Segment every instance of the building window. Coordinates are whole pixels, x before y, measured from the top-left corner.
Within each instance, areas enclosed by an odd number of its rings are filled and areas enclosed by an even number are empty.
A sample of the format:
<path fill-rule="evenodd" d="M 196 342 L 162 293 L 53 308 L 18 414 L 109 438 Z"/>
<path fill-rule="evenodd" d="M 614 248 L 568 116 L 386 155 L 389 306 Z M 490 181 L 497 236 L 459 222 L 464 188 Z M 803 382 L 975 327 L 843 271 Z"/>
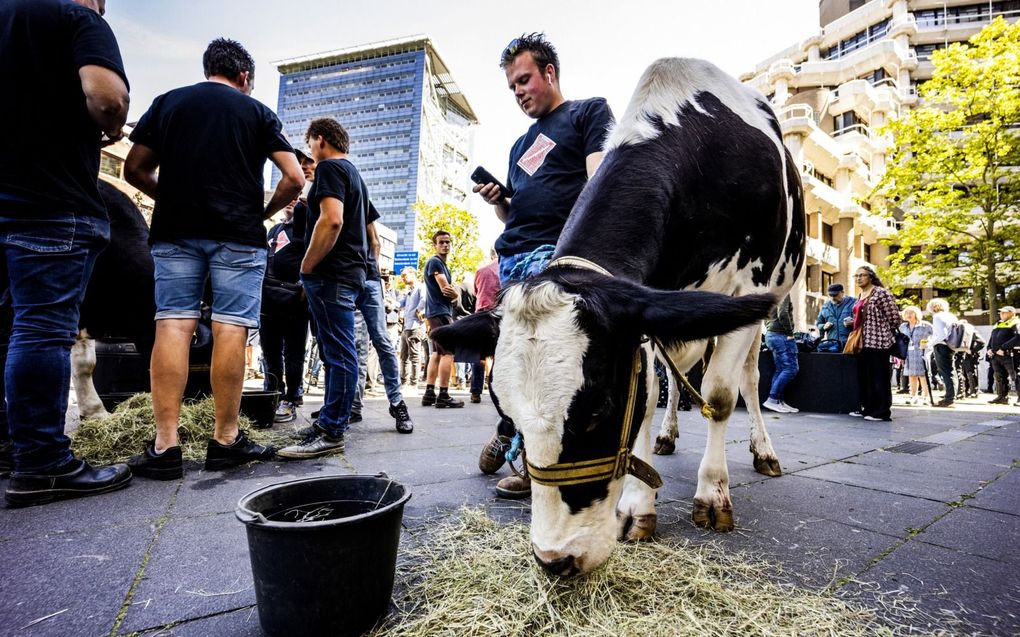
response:
<path fill-rule="evenodd" d="M 867 28 L 861 31 L 831 47 L 821 52 L 823 59 L 837 59 L 849 54 L 856 50 L 863 48 L 880 39 L 884 38 L 888 31 L 889 21 L 890 20 L 886 19 Z"/>
<path fill-rule="evenodd" d="M 829 286 L 833 284 L 833 274 L 823 270 L 821 273 L 821 291 L 827 294 Z"/>
<path fill-rule="evenodd" d="M 838 135 L 849 130 L 853 127 L 864 122 L 857 116 L 856 112 L 851 110 L 835 116 L 834 119 L 833 134 Z"/>
<path fill-rule="evenodd" d="M 823 222 L 822 224 L 821 241 L 827 245 L 834 245 L 834 238 L 833 225 Z"/>
<path fill-rule="evenodd" d="M 100 173 L 108 175 L 120 179 L 121 177 L 121 169 L 123 162 L 118 158 L 104 154 L 101 154 L 100 159 Z"/>
<path fill-rule="evenodd" d="M 884 68 L 880 67 L 872 72 L 861 76 L 857 79 L 864 79 L 874 86 L 881 81 L 889 77 Z"/>
<path fill-rule="evenodd" d="M 940 49 L 945 48 L 945 45 L 941 43 L 935 43 L 931 44 L 921 44 L 914 47 L 915 52 L 919 61 L 926 61 L 930 60 L 933 52 Z"/>
<path fill-rule="evenodd" d="M 871 254 L 871 244 L 863 243 L 863 260 L 869 263 L 872 263 Z"/>

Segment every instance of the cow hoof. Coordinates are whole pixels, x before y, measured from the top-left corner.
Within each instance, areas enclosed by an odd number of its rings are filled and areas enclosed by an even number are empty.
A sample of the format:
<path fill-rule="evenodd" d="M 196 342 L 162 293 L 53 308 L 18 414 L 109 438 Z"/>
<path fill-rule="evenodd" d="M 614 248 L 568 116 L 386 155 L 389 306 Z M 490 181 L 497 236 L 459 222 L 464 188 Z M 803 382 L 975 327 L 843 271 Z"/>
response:
<path fill-rule="evenodd" d="M 618 531 L 618 541 L 634 542 L 650 540 L 653 536 L 656 529 L 657 519 L 657 513 L 633 515 L 626 514 L 617 511 Z"/>
<path fill-rule="evenodd" d="M 675 440 L 662 436 L 657 436 L 655 441 L 654 454 L 659 455 L 670 455 L 674 453 L 675 449 Z"/>
<path fill-rule="evenodd" d="M 719 532 L 728 532 L 734 530 L 734 525 L 732 513 L 732 508 L 730 505 L 720 506 L 716 506 L 695 497 L 692 513 L 692 519 L 695 525 L 705 528 L 710 528 Z"/>
<path fill-rule="evenodd" d="M 755 471 L 761 474 L 772 477 L 780 477 L 782 474 L 782 470 L 778 459 L 774 457 L 770 458 L 755 455 L 754 457 L 753 464 Z"/>

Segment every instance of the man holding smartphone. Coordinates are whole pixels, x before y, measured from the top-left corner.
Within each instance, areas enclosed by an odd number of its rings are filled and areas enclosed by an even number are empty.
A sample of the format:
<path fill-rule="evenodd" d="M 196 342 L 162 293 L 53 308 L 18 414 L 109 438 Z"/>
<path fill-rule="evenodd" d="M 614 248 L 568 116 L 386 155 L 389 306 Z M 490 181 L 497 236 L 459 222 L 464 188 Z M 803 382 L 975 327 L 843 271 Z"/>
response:
<path fill-rule="evenodd" d="M 506 197 L 497 183 L 480 183 L 472 189 L 492 205 L 505 228 L 495 245 L 500 259 L 499 271 L 501 285 L 536 274 L 544 264 L 542 260 L 530 260 L 522 272 L 518 265 L 541 246 L 555 246 L 575 200 L 602 160 L 602 148 L 607 131 L 613 122 L 613 116 L 605 99 L 566 100 L 560 90 L 560 65 L 555 48 L 538 32 L 514 38 L 503 51 L 500 62 L 509 87 L 522 111 L 536 121 L 511 148 Z M 503 455 L 514 432 L 512 424 L 501 420 L 497 433 L 483 450 L 479 464 L 483 473 L 494 473 L 504 462 Z M 527 497 L 530 493 L 530 481 L 511 475 L 496 486 L 501 497 Z"/>

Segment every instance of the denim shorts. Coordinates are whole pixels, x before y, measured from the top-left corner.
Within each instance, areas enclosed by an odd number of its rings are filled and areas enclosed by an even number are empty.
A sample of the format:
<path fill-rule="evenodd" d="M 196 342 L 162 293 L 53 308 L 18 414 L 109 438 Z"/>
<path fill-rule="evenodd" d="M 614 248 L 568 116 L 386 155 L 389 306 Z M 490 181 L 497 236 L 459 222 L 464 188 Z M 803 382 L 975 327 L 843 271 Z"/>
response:
<path fill-rule="evenodd" d="M 261 290 L 266 264 L 266 249 L 237 243 L 203 239 L 189 239 L 170 242 L 155 242 L 151 249 L 155 270 L 155 285 L 156 319 L 196 319 L 200 317 L 202 299 L 207 278 L 212 282 L 212 321 L 251 328 L 258 328 L 261 299 Z"/>

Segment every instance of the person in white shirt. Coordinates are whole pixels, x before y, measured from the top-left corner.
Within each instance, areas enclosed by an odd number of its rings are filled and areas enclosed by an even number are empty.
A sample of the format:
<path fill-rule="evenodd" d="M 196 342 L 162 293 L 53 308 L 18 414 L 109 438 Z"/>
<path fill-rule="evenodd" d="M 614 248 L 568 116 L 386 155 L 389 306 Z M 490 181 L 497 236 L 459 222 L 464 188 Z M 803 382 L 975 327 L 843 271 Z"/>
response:
<path fill-rule="evenodd" d="M 932 349 L 936 365 L 945 387 L 945 397 L 934 405 L 937 407 L 951 407 L 955 399 L 955 388 L 953 374 L 953 351 L 946 343 L 949 328 L 958 322 L 958 318 L 949 311 L 947 301 L 940 299 L 932 299 L 926 306 L 927 311 L 931 313 L 933 318 L 932 322 L 933 332 L 928 344 Z"/>

